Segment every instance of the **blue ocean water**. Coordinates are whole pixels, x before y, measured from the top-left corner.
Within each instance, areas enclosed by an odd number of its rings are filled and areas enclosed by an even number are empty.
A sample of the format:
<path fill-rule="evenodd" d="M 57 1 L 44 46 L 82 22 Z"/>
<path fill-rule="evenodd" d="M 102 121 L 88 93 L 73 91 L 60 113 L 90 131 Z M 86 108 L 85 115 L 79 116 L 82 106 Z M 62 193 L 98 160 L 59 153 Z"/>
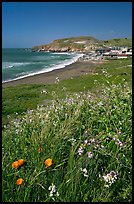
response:
<path fill-rule="evenodd" d="M 2 82 L 10 81 L 22 78 L 29 76 L 33 76 L 34 75 L 51 71 L 57 69 L 65 67 L 67 65 L 71 64 L 77 60 L 83 54 L 75 53 L 62 53 L 42 52 L 32 52 L 30 48 L 23 49 L 17 48 L 19 49 L 11 48 L 3 48 L 2 51 Z"/>

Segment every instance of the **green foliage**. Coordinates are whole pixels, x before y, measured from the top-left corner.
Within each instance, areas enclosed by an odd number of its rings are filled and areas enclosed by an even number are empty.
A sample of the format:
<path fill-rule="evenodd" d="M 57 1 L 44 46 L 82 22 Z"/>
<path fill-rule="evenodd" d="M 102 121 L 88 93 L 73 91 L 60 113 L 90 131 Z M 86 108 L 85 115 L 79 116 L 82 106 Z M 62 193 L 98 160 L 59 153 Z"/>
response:
<path fill-rule="evenodd" d="M 116 38 L 114 39 L 109 39 L 107 43 L 104 41 L 104 44 L 105 42 L 108 47 L 108 45 L 111 46 L 125 46 L 132 47 L 132 39 L 130 38 Z"/>
<path fill-rule="evenodd" d="M 82 75 L 82 76 L 71 79 L 65 80 L 60 81 L 58 84 L 48 85 L 40 85 L 36 84 L 24 85 L 19 85 L 19 86 L 3 88 L 2 91 L 2 123 L 3 127 L 5 125 L 19 114 L 22 114 L 28 110 L 26 109 L 34 109 L 36 108 L 38 104 L 48 104 L 53 97 L 53 92 L 57 92 L 56 93 L 60 99 L 65 97 L 65 93 L 70 93 L 84 91 L 89 90 L 93 92 L 97 91 L 96 90 L 101 88 L 101 84 L 103 83 L 107 85 L 106 79 L 107 75 L 110 82 L 117 84 L 122 82 L 122 78 L 123 79 L 127 82 L 128 82 L 129 87 L 131 88 L 132 84 L 132 59 L 124 59 L 122 60 L 110 60 L 105 63 L 102 65 L 96 66 L 96 68 L 93 67 L 94 70 L 96 74 L 90 74 Z M 96 83 L 93 82 L 96 81 Z"/>
<path fill-rule="evenodd" d="M 87 91 L 78 92 L 73 94 L 67 94 L 63 99 L 59 98 L 56 92 L 53 92 L 53 100 L 47 105 L 40 105 L 34 110 L 29 110 L 25 115 L 21 116 L 15 120 L 10 121 L 9 126 L 3 128 L 2 147 L 2 198 L 3 202 L 78 202 L 132 202 L 132 126 L 131 122 L 132 114 L 131 110 L 132 106 L 132 94 L 127 82 L 122 79 L 121 83 L 115 84 L 109 80 L 109 75 L 103 69 L 103 83 L 100 84 L 101 88 L 95 92 Z M 24 164 L 18 169 L 12 169 L 12 163 L 19 159 L 24 159 Z M 53 162 L 52 166 L 45 168 L 44 162 L 47 158 L 51 158 Z M 21 186 L 16 186 L 16 181 L 19 177 L 25 179 Z M 94 80 L 94 85 L 97 83 Z M 41 148 L 40 152 L 37 150 Z M 37 88 L 40 90 L 40 86 Z"/>
<path fill-rule="evenodd" d="M 99 46 L 103 47 L 103 43 L 104 44 L 107 46 L 125 46 L 132 47 L 132 38 L 118 38 L 106 40 L 99 40 L 93 37 L 89 36 L 78 36 L 80 37 L 64 38 L 56 40 L 50 44 L 46 44 L 37 46 L 33 46 L 32 49 L 35 50 L 41 49 L 41 48 L 45 46 L 50 45 L 50 46 L 55 45 L 55 42 L 55 41 L 57 41 L 56 42 L 56 43 L 59 47 L 60 48 L 68 46 L 76 46 L 76 43 L 73 42 L 77 41 L 81 41 L 86 40 L 88 44 L 89 43 L 91 42 L 96 45 L 94 46 Z M 83 48 L 83 46 L 84 45 L 81 45 L 82 47 L 79 48 Z M 98 43 L 98 45 L 97 45 L 94 43 Z"/>
<path fill-rule="evenodd" d="M 95 75 L 88 74 L 72 79 L 60 81 L 59 83 L 51 85 L 22 85 L 2 89 L 2 115 L 3 119 L 2 142 L 2 201 L 5 202 L 99 202 L 132 202 L 132 100 L 132 92 L 131 88 L 132 82 L 132 59 L 126 59 L 124 60 L 109 60 L 106 63 L 95 68 Z M 17 169 L 12 169 L 12 163 L 19 159 L 24 159 L 24 164 Z M 52 166 L 45 168 L 44 162 L 47 158 L 51 158 L 53 162 Z M 25 179 L 21 186 L 17 186 L 16 182 L 19 177 Z"/>

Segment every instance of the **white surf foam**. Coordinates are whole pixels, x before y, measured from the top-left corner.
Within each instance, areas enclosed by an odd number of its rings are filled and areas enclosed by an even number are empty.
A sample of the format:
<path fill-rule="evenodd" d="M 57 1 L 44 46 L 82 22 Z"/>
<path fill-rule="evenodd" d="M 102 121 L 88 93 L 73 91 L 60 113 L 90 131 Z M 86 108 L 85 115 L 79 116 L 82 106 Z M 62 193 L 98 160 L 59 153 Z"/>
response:
<path fill-rule="evenodd" d="M 33 76 L 40 74 L 45 73 L 58 69 L 64 68 L 64 67 L 73 63 L 77 61 L 79 57 L 81 57 L 85 54 L 80 53 L 80 54 L 77 53 L 73 58 L 66 61 L 64 60 L 62 63 L 53 65 L 50 67 L 46 68 L 46 67 L 41 70 L 37 72 L 27 72 L 23 73 L 26 75 L 20 76 L 14 79 L 11 79 L 7 80 L 1 82 L 3 83 L 13 81 L 21 79 L 28 77 Z"/>
<path fill-rule="evenodd" d="M 2 68 L 5 69 L 9 69 L 14 67 L 25 66 L 30 64 L 34 64 L 35 63 L 27 62 L 3 62 L 2 64 Z"/>

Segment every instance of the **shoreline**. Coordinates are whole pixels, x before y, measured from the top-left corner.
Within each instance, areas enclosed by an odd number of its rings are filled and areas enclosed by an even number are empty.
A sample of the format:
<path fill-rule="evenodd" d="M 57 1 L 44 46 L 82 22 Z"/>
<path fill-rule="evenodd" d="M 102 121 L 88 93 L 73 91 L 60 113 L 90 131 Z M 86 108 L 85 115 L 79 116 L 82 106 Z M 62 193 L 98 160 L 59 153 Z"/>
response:
<path fill-rule="evenodd" d="M 2 84 L 2 88 L 24 84 L 52 84 L 56 83 L 56 78 L 59 78 L 57 79 L 62 80 L 77 77 L 84 74 L 88 74 L 91 73 L 91 74 L 95 73 L 95 66 L 99 64 L 99 63 L 103 63 L 103 60 L 98 60 L 94 61 L 91 60 L 87 61 L 77 61 L 71 64 L 66 66 L 63 68 L 56 69 L 48 72 L 43 73 L 30 76 L 16 80 L 7 82 L 3 82 Z"/>

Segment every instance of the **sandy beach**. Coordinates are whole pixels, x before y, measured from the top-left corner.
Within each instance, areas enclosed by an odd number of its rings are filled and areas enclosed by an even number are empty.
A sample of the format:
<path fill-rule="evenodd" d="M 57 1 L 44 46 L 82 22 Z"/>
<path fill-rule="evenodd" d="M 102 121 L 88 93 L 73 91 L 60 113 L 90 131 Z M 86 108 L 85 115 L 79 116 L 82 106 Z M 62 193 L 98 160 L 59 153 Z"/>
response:
<path fill-rule="evenodd" d="M 45 73 L 32 76 L 31 76 L 17 80 L 16 80 L 9 82 L 2 83 L 2 88 L 8 87 L 11 86 L 15 86 L 21 84 L 52 84 L 56 82 L 56 77 L 60 78 L 58 79 L 60 80 L 72 78 L 77 77 L 81 75 L 91 73 L 91 74 L 95 73 L 95 68 L 97 64 L 102 63 L 103 63 L 102 60 L 100 61 L 78 61 L 72 64 L 67 66 L 64 68 L 59 69 L 48 72 Z"/>

